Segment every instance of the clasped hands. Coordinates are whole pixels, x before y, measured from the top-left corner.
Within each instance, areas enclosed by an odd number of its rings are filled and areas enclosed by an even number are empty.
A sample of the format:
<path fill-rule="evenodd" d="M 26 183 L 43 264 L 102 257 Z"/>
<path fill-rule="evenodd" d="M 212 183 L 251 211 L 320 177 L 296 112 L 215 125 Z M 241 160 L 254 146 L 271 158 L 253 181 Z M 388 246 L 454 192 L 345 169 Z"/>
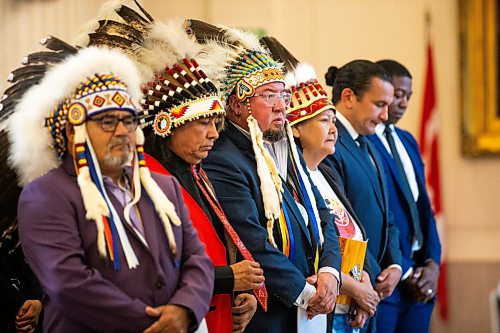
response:
<path fill-rule="evenodd" d="M 381 300 L 382 300 L 392 295 L 393 292 L 399 282 L 401 278 L 401 270 L 395 267 L 389 267 L 391 268 L 386 268 L 380 272 L 376 279 L 378 283 L 375 286 L 375 290 L 379 295 Z"/>
<path fill-rule="evenodd" d="M 337 278 L 332 274 L 328 272 L 325 272 L 310 276 L 306 280 L 306 282 L 316 287 L 316 292 L 313 297 L 309 301 L 307 310 L 308 318 L 310 319 L 319 314 L 327 314 L 333 311 L 337 297 L 339 293 L 339 284 Z"/>

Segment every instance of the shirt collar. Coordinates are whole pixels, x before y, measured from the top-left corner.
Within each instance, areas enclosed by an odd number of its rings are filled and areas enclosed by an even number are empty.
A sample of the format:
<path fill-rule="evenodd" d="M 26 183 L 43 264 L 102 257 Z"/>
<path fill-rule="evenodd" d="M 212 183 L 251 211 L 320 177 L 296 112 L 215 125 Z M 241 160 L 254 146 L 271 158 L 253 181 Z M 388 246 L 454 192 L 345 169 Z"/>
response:
<path fill-rule="evenodd" d="M 245 137 L 251 141 L 251 137 L 250 133 L 235 123 L 229 120 L 228 120 L 236 129 L 242 133 Z"/>
<path fill-rule="evenodd" d="M 130 182 L 128 177 L 127 170 L 124 170 L 121 176 L 118 180 L 118 184 L 115 184 L 112 178 L 108 176 L 104 175 L 102 175 L 103 183 L 108 187 L 116 187 L 123 191 L 129 191 L 130 193 L 131 189 Z"/>
<path fill-rule="evenodd" d="M 385 136 L 385 134 L 384 132 L 387 126 L 391 128 L 392 132 L 394 132 L 394 124 L 390 124 L 388 125 L 381 123 L 382 124 L 378 124 L 375 129 L 375 132 L 379 137 L 384 136 Z"/>
<path fill-rule="evenodd" d="M 354 129 L 354 128 L 347 118 L 338 110 L 337 114 L 336 112 L 336 117 L 339 122 L 343 125 L 354 141 L 355 140 L 361 135 Z"/>

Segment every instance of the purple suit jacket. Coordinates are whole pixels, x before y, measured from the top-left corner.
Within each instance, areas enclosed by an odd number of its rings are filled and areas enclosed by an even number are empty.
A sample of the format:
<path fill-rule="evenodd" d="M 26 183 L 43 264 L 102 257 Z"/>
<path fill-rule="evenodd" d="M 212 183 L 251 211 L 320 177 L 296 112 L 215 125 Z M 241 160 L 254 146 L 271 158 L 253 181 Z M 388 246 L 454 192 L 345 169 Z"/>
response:
<path fill-rule="evenodd" d="M 97 245 L 97 230 L 94 222 L 87 220 L 72 161 L 68 157 L 63 165 L 30 183 L 23 189 L 18 206 L 18 217 L 21 242 L 28 262 L 40 281 L 46 294 L 44 302 L 45 313 L 44 328 L 45 332 L 141 332 L 157 320 L 145 315 L 145 307 L 172 304 L 184 306 L 193 312 L 197 322 L 189 328 L 194 330 L 207 312 L 212 294 L 214 274 L 212 264 L 199 240 L 182 199 L 179 185 L 173 177 L 153 174 L 154 179 L 173 203 L 182 222 L 180 227 L 173 226 L 178 251 L 176 259 L 172 257 L 162 225 L 147 194 L 143 191 L 138 207 L 143 222 L 148 248 L 141 242 L 126 222 L 124 224 L 128 237 L 140 263 L 136 269 L 128 269 L 122 250 L 120 253 L 120 271 L 114 271 L 110 261 L 99 256 Z M 120 215 L 123 210 L 117 200 L 114 205 Z M 177 268 L 175 262 L 181 262 Z"/>

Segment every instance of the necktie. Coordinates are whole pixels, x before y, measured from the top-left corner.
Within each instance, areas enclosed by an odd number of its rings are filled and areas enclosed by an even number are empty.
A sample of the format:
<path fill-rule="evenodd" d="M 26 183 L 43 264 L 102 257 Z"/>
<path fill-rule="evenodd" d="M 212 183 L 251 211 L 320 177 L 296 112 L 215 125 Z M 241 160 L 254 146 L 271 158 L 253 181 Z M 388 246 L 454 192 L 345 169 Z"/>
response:
<path fill-rule="evenodd" d="M 367 144 L 366 139 L 364 136 L 359 135 L 356 139 L 356 140 L 358 143 L 360 148 L 364 154 L 367 159 L 370 163 L 378 175 L 378 171 L 376 166 L 373 160 Z"/>
<path fill-rule="evenodd" d="M 423 241 L 423 237 L 421 228 L 419 220 L 419 216 L 417 207 L 411 191 L 405 171 L 393 137 L 391 133 L 392 131 L 391 127 L 387 125 L 385 128 L 384 132 L 392 154 L 393 159 L 397 167 L 399 175 L 402 181 L 403 187 L 403 192 L 408 202 L 410 209 L 411 218 L 413 223 L 414 239 L 418 244 L 419 248 L 421 246 Z"/>
<path fill-rule="evenodd" d="M 190 170 L 199 189 L 207 200 L 219 219 L 222 223 L 227 233 L 244 259 L 251 261 L 255 261 L 251 254 L 241 240 L 234 229 L 230 224 L 215 195 L 215 193 L 207 176 L 201 167 L 198 173 L 195 165 L 191 165 Z M 264 283 L 262 283 L 260 287 L 253 290 L 253 292 L 265 312 L 267 311 L 267 302 L 268 294 Z"/>

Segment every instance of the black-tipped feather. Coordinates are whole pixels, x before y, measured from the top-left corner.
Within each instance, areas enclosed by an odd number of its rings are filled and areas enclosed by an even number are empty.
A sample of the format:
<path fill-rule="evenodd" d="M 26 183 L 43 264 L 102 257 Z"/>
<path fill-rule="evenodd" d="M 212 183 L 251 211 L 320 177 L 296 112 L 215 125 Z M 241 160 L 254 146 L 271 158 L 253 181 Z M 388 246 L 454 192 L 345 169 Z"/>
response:
<path fill-rule="evenodd" d="M 137 0 L 134 0 L 134 1 L 136 5 L 147 18 L 150 22 L 154 22 L 154 20 L 152 16 L 143 8 Z"/>
<path fill-rule="evenodd" d="M 216 26 L 206 22 L 194 19 L 186 19 L 185 22 L 185 28 L 188 33 L 194 35 L 196 39 L 199 43 L 206 43 L 206 41 L 213 40 L 223 41 L 226 39 L 224 30 Z"/>
<path fill-rule="evenodd" d="M 88 33 L 89 39 L 89 46 L 106 46 L 112 48 L 116 48 L 120 49 L 125 52 L 132 52 L 131 48 L 133 41 L 120 36 L 109 35 L 100 33 Z"/>
<path fill-rule="evenodd" d="M 30 88 L 37 84 L 42 80 L 51 64 L 58 63 L 65 59 L 68 56 L 77 52 L 76 48 L 55 37 L 52 36 L 39 42 L 51 51 L 44 51 L 32 53 L 25 58 L 23 62 L 23 67 L 13 70 L 9 76 L 10 82 L 14 83 L 1 94 L 0 126 L 0 146 L 0 242 L 0 246 L 11 239 L 14 232 L 17 228 L 17 205 L 20 195 L 21 189 L 17 184 L 17 178 L 15 172 L 8 166 L 9 147 L 9 143 L 6 129 L 4 123 L 15 110 L 17 103 Z"/>
<path fill-rule="evenodd" d="M 0 122 L 4 121 L 6 119 L 11 115 L 14 110 L 15 104 L 17 101 L 17 99 L 7 99 L 1 102 L 0 103 Z"/>
<path fill-rule="evenodd" d="M 120 36 L 134 42 L 139 44 L 142 40 L 142 32 L 126 24 L 110 20 L 99 20 L 99 27 L 96 31 L 96 33 L 105 34 L 116 36 Z"/>
<path fill-rule="evenodd" d="M 29 80 L 20 81 L 6 89 L 3 95 L 7 95 L 7 98 L 21 97 L 24 92 L 28 89 L 35 84 L 39 83 L 42 77 L 34 77 L 36 78 L 27 79 Z"/>
<path fill-rule="evenodd" d="M 146 20 L 136 12 L 130 8 L 126 6 L 121 6 L 121 8 L 120 9 L 116 11 L 118 15 L 124 19 L 128 24 L 137 30 L 141 31 L 142 32 L 147 32 L 147 27 L 148 23 L 152 23 Z"/>
<path fill-rule="evenodd" d="M 0 215 L 0 243 L 9 236 L 10 232 L 4 232 L 9 228 L 14 229 L 16 224 L 17 206 L 21 190 L 21 189 L 17 184 L 17 178 L 15 172 L 9 167 L 7 162 L 9 145 L 6 129 L 0 131 L 0 188 L 2 189 L 0 192 L 0 211 L 2 212 Z"/>
<path fill-rule="evenodd" d="M 40 43 L 41 44 L 47 48 L 54 51 L 60 51 L 66 53 L 72 54 L 76 53 L 78 49 L 75 47 L 65 42 L 58 38 L 53 36 L 48 36 L 50 37 L 41 40 Z"/>
<path fill-rule="evenodd" d="M 65 59 L 67 57 L 68 53 L 62 52 L 42 51 L 40 52 L 36 52 L 28 55 L 24 58 L 22 63 L 25 65 L 37 64 L 42 63 L 58 63 Z"/>
<path fill-rule="evenodd" d="M 47 65 L 33 65 L 31 66 L 27 66 L 21 67 L 13 71 L 9 74 L 8 81 L 13 83 L 29 79 L 43 77 L 47 69 Z"/>
<path fill-rule="evenodd" d="M 270 51 L 274 60 L 284 63 L 285 68 L 287 72 L 293 72 L 299 62 L 276 38 L 269 36 L 265 36 L 260 39 L 260 43 Z"/>

